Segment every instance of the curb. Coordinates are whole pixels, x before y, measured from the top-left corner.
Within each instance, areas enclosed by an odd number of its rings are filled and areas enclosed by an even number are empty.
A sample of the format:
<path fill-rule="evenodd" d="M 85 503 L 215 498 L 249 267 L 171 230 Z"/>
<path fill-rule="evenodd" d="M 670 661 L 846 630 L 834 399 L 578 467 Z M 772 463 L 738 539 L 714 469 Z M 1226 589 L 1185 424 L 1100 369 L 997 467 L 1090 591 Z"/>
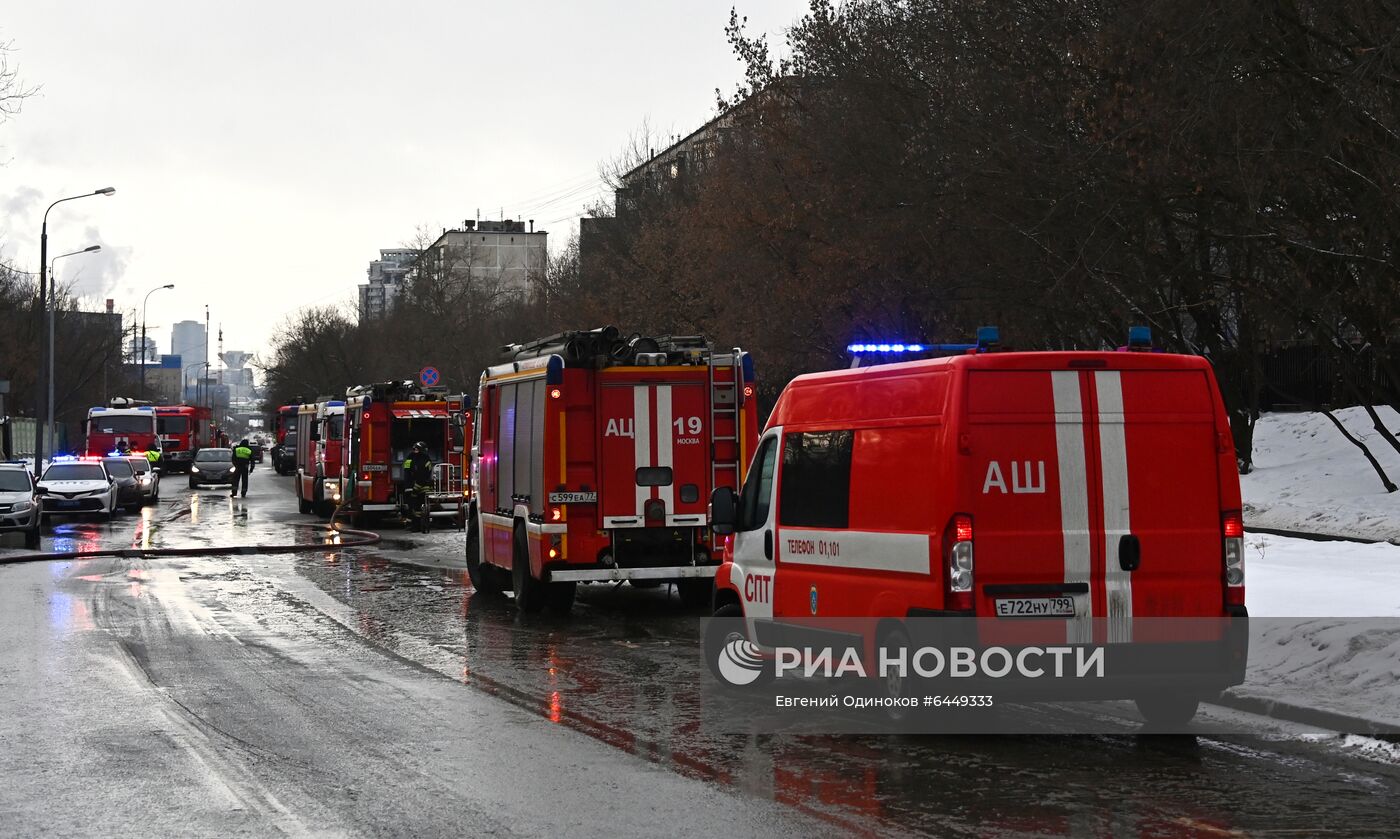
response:
<path fill-rule="evenodd" d="M 207 546 L 192 548 L 127 548 L 91 551 L 19 554 L 12 556 L 0 556 L 0 565 L 55 560 L 78 560 L 102 557 L 131 558 L 144 558 L 178 556 L 190 556 L 272 554 L 285 554 L 316 551 L 323 551 L 328 548 L 339 549 L 374 545 L 380 542 L 381 536 L 376 532 L 334 527 L 327 525 L 297 523 L 292 526 L 321 529 L 327 534 L 348 535 L 353 538 L 333 545 L 315 544 L 244 545 L 236 546 Z"/>
<path fill-rule="evenodd" d="M 1264 716 L 1274 719 L 1306 725 L 1347 734 L 1361 735 L 1389 742 L 1400 742 L 1400 724 L 1382 722 L 1275 700 L 1239 695 L 1226 691 L 1221 696 L 1206 703 Z"/>

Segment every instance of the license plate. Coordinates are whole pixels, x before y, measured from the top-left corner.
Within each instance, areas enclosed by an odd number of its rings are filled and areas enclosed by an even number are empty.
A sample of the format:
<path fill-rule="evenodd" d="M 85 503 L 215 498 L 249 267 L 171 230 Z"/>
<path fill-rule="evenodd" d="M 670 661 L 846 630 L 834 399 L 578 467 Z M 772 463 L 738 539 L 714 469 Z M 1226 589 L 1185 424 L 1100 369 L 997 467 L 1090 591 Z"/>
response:
<path fill-rule="evenodd" d="M 996 599 L 995 604 L 997 617 L 1072 617 L 1075 613 L 1073 598 L 1068 596 L 1059 596 L 1044 598 L 1012 598 Z"/>
<path fill-rule="evenodd" d="M 580 503 L 597 503 L 597 492 L 551 492 L 548 497 L 550 503 L 555 504 Z"/>
<path fill-rule="evenodd" d="M 80 502 L 76 500 L 57 500 L 53 503 L 54 509 L 74 509 L 80 506 Z"/>

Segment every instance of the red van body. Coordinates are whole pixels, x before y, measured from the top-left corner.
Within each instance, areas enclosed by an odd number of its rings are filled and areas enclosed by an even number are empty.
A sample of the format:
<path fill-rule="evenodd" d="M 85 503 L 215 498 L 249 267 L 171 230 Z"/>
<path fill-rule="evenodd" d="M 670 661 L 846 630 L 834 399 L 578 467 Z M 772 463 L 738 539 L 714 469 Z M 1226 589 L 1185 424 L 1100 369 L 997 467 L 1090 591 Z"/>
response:
<path fill-rule="evenodd" d="M 785 388 L 759 441 L 716 578 L 716 614 L 735 615 L 738 607 L 762 644 L 763 624 L 816 618 L 905 618 L 928 616 L 983 618 L 1010 629 L 1014 617 L 1059 618 L 1065 643 L 1127 643 L 1144 618 L 1219 618 L 1245 615 L 1241 499 L 1228 418 L 1211 368 L 1204 358 L 1149 352 L 973 352 L 956 356 L 799 376 Z"/>

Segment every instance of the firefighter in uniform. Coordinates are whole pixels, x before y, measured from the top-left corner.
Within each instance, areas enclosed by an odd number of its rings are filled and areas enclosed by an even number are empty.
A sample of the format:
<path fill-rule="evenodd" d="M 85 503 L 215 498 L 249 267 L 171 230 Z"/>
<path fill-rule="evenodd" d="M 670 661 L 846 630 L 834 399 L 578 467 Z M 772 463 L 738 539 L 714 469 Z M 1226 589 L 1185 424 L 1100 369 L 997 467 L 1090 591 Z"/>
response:
<path fill-rule="evenodd" d="M 430 511 L 428 501 L 428 494 L 431 488 L 433 464 L 427 453 L 425 443 L 417 442 L 412 447 L 408 456 L 403 463 L 403 484 L 409 510 L 418 513 L 418 530 L 426 534 L 429 530 Z"/>
<path fill-rule="evenodd" d="M 239 496 L 240 484 L 242 497 L 246 497 L 248 485 L 248 474 L 252 468 L 252 451 L 246 438 L 241 440 L 233 450 L 232 459 L 234 470 L 231 497 Z"/>

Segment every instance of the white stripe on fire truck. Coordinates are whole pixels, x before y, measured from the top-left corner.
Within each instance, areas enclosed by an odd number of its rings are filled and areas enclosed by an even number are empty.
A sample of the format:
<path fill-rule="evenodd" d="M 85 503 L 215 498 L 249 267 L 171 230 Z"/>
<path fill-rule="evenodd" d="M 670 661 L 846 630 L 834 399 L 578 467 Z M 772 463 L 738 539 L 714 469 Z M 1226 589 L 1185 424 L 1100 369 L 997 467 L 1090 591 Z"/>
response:
<path fill-rule="evenodd" d="M 1062 523 L 1064 583 L 1090 583 L 1092 576 L 1089 535 L 1087 468 L 1084 435 L 1084 412 L 1078 371 L 1051 371 L 1056 422 L 1055 426 Z M 1066 620 L 1067 641 L 1071 643 L 1087 643 L 1092 641 L 1093 590 L 1087 594 L 1075 597 L 1075 617 Z"/>
<path fill-rule="evenodd" d="M 1103 482 L 1104 549 L 1109 643 L 1132 641 L 1132 600 L 1131 573 L 1122 569 L 1118 559 L 1118 546 L 1121 538 L 1131 532 L 1128 474 L 1121 376 L 1116 370 L 1094 373 L 1098 403 L 1098 424 Z"/>
<path fill-rule="evenodd" d="M 641 385 L 633 387 L 634 403 L 634 464 L 633 480 L 636 484 L 635 469 L 651 465 L 651 447 L 650 386 Z M 651 498 L 651 487 L 638 485 L 635 488 L 635 512 L 637 516 L 645 516 L 645 502 Z"/>
<path fill-rule="evenodd" d="M 673 448 L 674 436 L 671 429 L 673 408 L 672 403 L 672 386 L 659 384 L 656 388 L 657 396 L 657 405 L 655 429 L 657 437 L 657 459 L 655 465 L 659 467 L 673 467 Z M 675 512 L 674 495 L 674 475 L 671 483 L 657 488 L 658 496 L 665 506 L 666 513 L 669 515 Z"/>

